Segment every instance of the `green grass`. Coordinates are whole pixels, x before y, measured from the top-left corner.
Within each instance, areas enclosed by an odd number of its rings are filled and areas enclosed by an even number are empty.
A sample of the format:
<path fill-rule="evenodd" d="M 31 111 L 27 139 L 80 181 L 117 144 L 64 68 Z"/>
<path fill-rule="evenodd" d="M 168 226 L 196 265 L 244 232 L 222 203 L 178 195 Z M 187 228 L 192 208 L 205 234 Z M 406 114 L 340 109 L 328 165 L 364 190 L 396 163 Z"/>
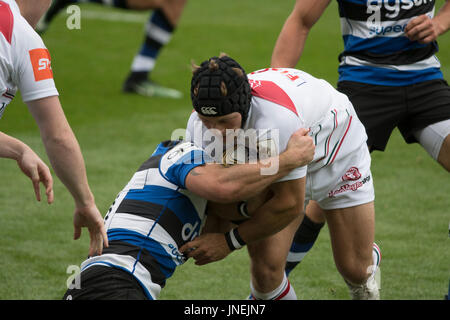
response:
<path fill-rule="evenodd" d="M 191 110 L 189 96 L 190 62 L 193 58 L 197 63 L 222 51 L 238 59 L 248 72 L 268 66 L 274 43 L 294 1 L 245 0 L 219 1 L 196 0 L 188 2 L 180 24 L 172 40 L 162 52 L 153 75 L 154 80 L 185 92 L 183 100 L 151 99 L 122 94 L 120 90 L 134 55 L 140 46 L 143 36 L 143 25 L 139 23 L 118 23 L 82 19 L 82 30 L 66 30 L 64 15 L 59 15 L 43 38 L 53 57 L 53 69 L 63 107 L 82 148 L 86 163 L 90 185 L 95 195 L 99 209 L 104 212 L 143 160 L 151 153 L 158 142 L 168 138 L 174 129 L 184 127 Z M 450 176 L 417 145 L 406 145 L 396 130 L 384 153 L 374 153 L 372 164 L 376 194 L 376 239 L 383 253 L 381 281 L 383 299 L 441 299 L 448 288 L 450 257 L 448 229 L 450 214 Z M 35 202 L 31 183 L 20 171 L 13 161 L 0 159 L 0 253 L 0 299 L 60 299 L 65 291 L 67 266 L 80 264 L 87 254 L 89 238 L 85 229 L 81 240 L 72 241 L 72 198 L 55 177 L 55 203 L 50 205 Z M 199 268 L 189 261 L 177 270 L 161 294 L 161 299 L 243 299 L 248 295 L 249 276 L 248 257 L 245 249 L 233 253 L 223 261 Z M 335 268 L 332 256 L 329 236 L 326 226 L 308 256 L 289 277 L 300 299 L 348 299 L 347 288 Z M 336 4 L 334 1 L 311 32 L 299 68 L 335 84 L 337 80 L 337 57 L 342 48 Z M 47 160 L 36 126 L 21 98 L 17 96 L 0 122 L 0 130 L 23 140 Z M 450 79 L 450 33 L 440 37 L 440 57 L 446 78 Z M 81 10 L 119 11 L 92 5 L 83 5 Z M 144 22 L 149 13 L 139 13 Z"/>

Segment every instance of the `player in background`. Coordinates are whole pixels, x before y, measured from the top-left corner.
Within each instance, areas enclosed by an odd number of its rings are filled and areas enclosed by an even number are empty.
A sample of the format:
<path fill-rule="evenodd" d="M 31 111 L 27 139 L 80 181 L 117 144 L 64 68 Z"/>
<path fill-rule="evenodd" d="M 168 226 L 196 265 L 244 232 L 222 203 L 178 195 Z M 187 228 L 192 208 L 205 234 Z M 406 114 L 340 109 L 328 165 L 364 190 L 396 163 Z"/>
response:
<path fill-rule="evenodd" d="M 450 89 L 442 74 L 439 61 L 435 55 L 438 49 L 436 39 L 450 28 L 450 2 L 446 1 L 434 17 L 435 1 L 397 1 L 391 5 L 387 1 L 339 0 L 339 13 L 344 44 L 344 51 L 339 57 L 339 77 L 337 89 L 348 96 L 367 131 L 369 151 L 384 150 L 393 129 L 397 126 L 407 143 L 417 142 L 440 164 L 450 172 Z M 271 67 L 295 67 L 301 56 L 309 32 L 329 4 L 331 0 L 297 0 L 281 31 L 273 51 Z M 300 262 L 313 245 L 325 221 L 324 211 L 315 203 L 311 203 L 304 220 L 297 233 L 286 267 L 287 274 Z"/>
<path fill-rule="evenodd" d="M 150 76 L 155 66 L 157 58 L 164 47 L 170 40 L 175 31 L 187 0 L 97 0 L 54 0 L 50 9 L 38 26 L 39 32 L 44 32 L 58 12 L 70 4 L 89 2 L 101 4 L 123 9 L 136 10 L 154 10 L 149 19 L 145 27 L 145 35 L 144 40 L 139 52 L 135 56 L 131 66 L 131 70 L 123 85 L 123 91 L 129 93 L 134 93 L 145 96 L 152 97 L 162 97 L 178 99 L 182 97 L 182 93 L 174 89 L 165 87 L 152 81 Z"/>
<path fill-rule="evenodd" d="M 106 233 L 102 217 L 95 203 L 94 197 L 89 187 L 83 157 L 77 140 L 63 112 L 53 78 L 50 55 L 42 40 L 33 28 L 50 5 L 50 0 L 37 0 L 33 1 L 21 0 L 0 0 L 0 102 L 2 115 L 6 107 L 14 97 L 19 89 L 24 102 L 38 125 L 43 143 L 52 166 L 56 174 L 71 194 L 75 202 L 74 221 L 74 239 L 78 239 L 81 235 L 82 227 L 87 227 L 90 234 L 90 254 L 101 253 L 103 245 L 108 246 Z M 36 157 L 32 155 L 38 163 L 48 194 L 49 200 L 54 198 L 49 187 L 51 186 L 47 171 Z M 36 182 L 36 176 L 31 179 Z"/>
<path fill-rule="evenodd" d="M 312 160 L 314 153 L 314 145 L 306 130 L 300 130 L 291 137 L 287 150 L 277 158 L 278 170 L 271 175 L 263 175 L 262 171 L 266 165 L 260 162 L 238 165 L 228 168 L 212 162 L 201 148 L 195 147 L 192 142 L 168 140 L 160 143 L 149 159 L 143 163 L 114 201 L 105 218 L 110 245 L 101 255 L 90 257 L 81 264 L 82 272 L 65 294 L 64 299 L 157 299 L 168 278 L 172 275 L 176 268 L 187 260 L 179 251 L 180 247 L 201 232 L 216 229 L 218 221 L 214 222 L 214 213 L 209 208 L 207 220 L 205 213 L 208 200 L 227 203 L 246 199 L 255 195 L 274 181 L 282 177 L 296 167 L 307 163 Z M 242 236 L 251 241 L 255 241 L 264 236 L 266 232 L 276 232 L 268 220 L 263 231 L 257 224 L 250 238 L 242 229 Z M 233 208 L 227 214 L 228 219 L 240 218 L 235 202 Z M 238 230 L 233 230 L 227 233 L 227 237 L 236 241 L 240 239 Z M 205 218 L 208 224 L 204 229 Z"/>
<path fill-rule="evenodd" d="M 294 216 L 294 221 L 274 235 L 247 246 L 251 260 L 251 288 L 253 299 L 296 299 L 296 294 L 285 275 L 285 264 L 293 236 L 303 218 L 304 203 L 315 199 L 328 213 L 333 252 L 337 258 L 339 270 L 351 289 L 354 299 L 379 299 L 379 294 L 375 276 L 379 262 L 379 250 L 374 243 L 374 191 L 370 167 L 371 159 L 366 143 L 367 135 L 348 98 L 334 89 L 330 84 L 299 70 L 281 68 L 277 69 L 267 68 L 250 73 L 247 77 L 244 70 L 236 61 L 225 55 L 205 61 L 194 70 L 191 85 L 191 97 L 195 110 L 190 117 L 187 130 L 194 135 L 198 122 L 202 131 L 213 129 L 219 130 L 224 136 L 229 134 L 227 129 L 257 130 L 259 142 L 254 148 L 258 151 L 269 145 L 275 154 L 284 150 L 289 136 L 299 128 L 309 129 L 316 146 L 314 160 L 306 166 L 297 168 L 281 179 L 269 186 L 270 193 L 267 201 L 253 214 L 252 219 L 270 220 L 275 225 Z M 200 265 L 223 258 L 233 247 L 215 234 L 204 234 L 181 248 L 197 260 Z M 242 222 L 238 228 L 244 242 L 248 242 L 244 232 L 247 222 Z M 203 149 L 208 150 L 208 140 L 198 141 L 193 140 L 197 145 L 204 144 Z M 267 143 L 276 132 L 279 138 Z M 194 246 L 196 250 L 188 252 Z"/>

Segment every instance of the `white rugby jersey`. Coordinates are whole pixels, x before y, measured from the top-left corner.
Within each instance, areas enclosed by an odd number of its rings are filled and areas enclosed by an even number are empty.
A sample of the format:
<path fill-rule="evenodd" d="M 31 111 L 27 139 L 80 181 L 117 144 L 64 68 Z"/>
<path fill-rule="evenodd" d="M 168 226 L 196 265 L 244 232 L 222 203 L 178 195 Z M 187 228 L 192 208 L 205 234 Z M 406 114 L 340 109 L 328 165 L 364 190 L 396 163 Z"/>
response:
<path fill-rule="evenodd" d="M 271 139 L 273 143 L 269 144 L 275 151 L 272 155 L 282 153 L 286 148 L 291 135 L 298 129 L 303 128 L 311 129 L 310 134 L 314 139 L 316 149 L 313 162 L 309 165 L 295 169 L 278 181 L 293 180 L 304 177 L 307 171 L 312 172 L 326 165 L 332 164 L 337 157 L 343 157 L 353 151 L 366 142 L 367 136 L 364 128 L 357 117 L 353 107 L 346 96 L 336 90 L 326 80 L 318 79 L 303 71 L 287 68 L 267 68 L 250 73 L 248 77 L 252 90 L 252 97 L 250 110 L 248 118 L 243 128 L 244 130 L 257 129 L 259 142 Z M 207 152 L 212 149 L 207 147 L 212 141 L 206 133 L 207 129 L 201 122 L 196 112 L 192 112 L 187 127 L 188 138 Z M 348 138 L 347 133 L 350 126 L 357 126 L 360 134 Z"/>
<path fill-rule="evenodd" d="M 59 95 L 53 79 L 51 64 L 51 57 L 41 38 L 21 15 L 19 7 L 14 0 L 0 0 L 0 119 L 5 108 L 11 101 L 14 97 L 17 91 L 20 90 L 24 102 L 35 100 L 51 96 Z"/>
<path fill-rule="evenodd" d="M 91 257 L 84 261 L 81 266 L 82 271 L 94 265 L 108 266 L 123 270 L 133 275 L 140 284 L 149 299 L 157 299 L 162 288 L 177 266 L 185 262 L 186 258 L 177 249 L 199 234 L 205 219 L 206 200 L 185 189 L 185 180 L 190 171 L 196 167 L 205 164 L 204 152 L 190 142 L 166 141 L 159 144 L 155 151 L 147 161 L 143 163 L 114 201 L 105 218 L 105 223 L 110 247 L 104 249 L 102 255 Z"/>

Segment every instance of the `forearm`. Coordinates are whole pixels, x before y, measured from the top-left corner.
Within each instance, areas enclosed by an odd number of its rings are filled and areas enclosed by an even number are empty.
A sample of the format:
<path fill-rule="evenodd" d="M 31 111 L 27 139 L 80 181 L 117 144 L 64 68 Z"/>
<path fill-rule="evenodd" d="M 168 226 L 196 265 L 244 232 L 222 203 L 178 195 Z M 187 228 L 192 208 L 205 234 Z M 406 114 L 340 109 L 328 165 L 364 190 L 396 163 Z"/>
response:
<path fill-rule="evenodd" d="M 78 209 L 94 204 L 94 198 L 88 186 L 84 161 L 78 142 L 65 116 L 57 96 L 54 96 L 28 102 L 27 104 L 39 127 L 42 140 L 46 149 L 47 155 L 56 174 L 72 195 Z"/>
<path fill-rule="evenodd" d="M 275 196 L 252 214 L 251 218 L 238 225 L 238 231 L 242 238 L 247 243 L 251 243 L 273 235 L 282 230 L 294 220 L 302 212 L 298 206 L 286 206 L 280 207 L 280 202 Z"/>
<path fill-rule="evenodd" d="M 437 26 L 437 31 L 438 35 L 442 35 L 450 29 L 450 0 L 447 0 L 433 19 Z"/>
<path fill-rule="evenodd" d="M 28 147 L 28 146 L 19 140 L 15 138 L 3 133 L 4 132 L 0 132 L 0 157 L 12 159 L 17 161 Z"/>
<path fill-rule="evenodd" d="M 218 170 L 217 175 L 215 175 L 216 183 L 222 186 L 226 189 L 234 190 L 233 193 L 235 200 L 244 200 L 256 195 L 273 183 L 286 175 L 296 167 L 296 166 L 286 151 L 279 156 L 273 157 L 264 162 L 261 161 L 254 164 L 245 164 L 228 167 L 219 167 Z M 266 173 L 270 171 L 270 175 Z"/>
<path fill-rule="evenodd" d="M 271 67 L 279 67 L 294 68 L 300 59 L 309 31 L 309 29 L 304 26 L 301 21 L 297 20 L 292 14 L 287 20 L 277 40 L 272 54 L 271 63 Z"/>
<path fill-rule="evenodd" d="M 73 133 L 69 127 L 66 130 L 56 137 L 49 137 L 43 136 L 43 141 L 51 164 L 56 174 L 72 195 L 77 207 L 83 207 L 91 205 L 94 201 L 94 198 L 89 188 L 86 173 L 84 160 L 78 143 Z"/>

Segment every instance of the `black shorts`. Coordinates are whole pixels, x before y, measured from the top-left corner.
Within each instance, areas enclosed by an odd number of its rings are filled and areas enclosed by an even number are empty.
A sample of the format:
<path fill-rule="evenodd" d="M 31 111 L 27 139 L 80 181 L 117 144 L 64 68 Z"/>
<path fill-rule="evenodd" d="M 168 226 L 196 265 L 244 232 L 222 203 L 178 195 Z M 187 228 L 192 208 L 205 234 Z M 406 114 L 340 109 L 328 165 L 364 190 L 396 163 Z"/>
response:
<path fill-rule="evenodd" d="M 139 283 L 137 281 L 132 275 L 125 271 L 115 268 L 103 266 L 93 266 L 80 273 L 81 275 L 80 288 L 68 289 L 63 298 L 65 300 L 148 300 L 148 299 Z"/>
<path fill-rule="evenodd" d="M 343 81 L 338 83 L 337 89 L 348 96 L 367 132 L 368 138 L 367 142 L 370 150 L 384 150 L 391 134 L 394 128 L 398 127 L 403 137 L 407 143 L 417 142 L 412 133 L 431 124 L 445 120 L 450 119 L 450 88 L 445 80 L 438 79 L 419 83 L 413 85 L 396 87 L 388 86 L 383 86 L 347 81 Z"/>

